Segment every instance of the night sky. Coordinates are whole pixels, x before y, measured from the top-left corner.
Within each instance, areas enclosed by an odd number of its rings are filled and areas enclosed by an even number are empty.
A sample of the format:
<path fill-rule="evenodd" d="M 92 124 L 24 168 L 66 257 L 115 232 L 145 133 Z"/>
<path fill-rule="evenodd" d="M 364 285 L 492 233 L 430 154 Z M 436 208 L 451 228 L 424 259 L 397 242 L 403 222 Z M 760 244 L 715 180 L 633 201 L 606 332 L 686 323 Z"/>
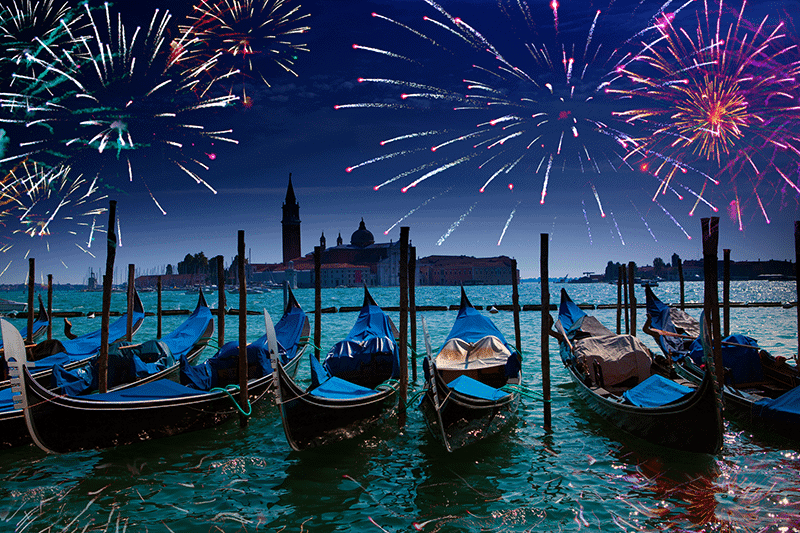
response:
<path fill-rule="evenodd" d="M 662 90 L 682 73 L 666 73 L 632 59 L 658 37 L 654 25 L 665 18 L 694 38 L 698 24 L 706 28 L 703 2 L 562 0 L 555 13 L 547 2 L 449 0 L 436 4 L 420 0 L 384 1 L 317 0 L 298 4 L 309 32 L 285 37 L 310 49 L 296 53 L 291 76 L 264 53 L 254 55 L 257 73 L 216 83 L 204 97 L 232 94 L 240 99 L 228 107 L 186 114 L 209 130 L 233 130 L 224 136 L 238 141 L 187 142 L 179 149 L 129 151 L 132 171 L 117 158 L 90 149 L 73 157 L 74 173 L 98 178 L 95 208 L 117 200 L 121 245 L 115 255 L 119 282 L 132 262 L 145 274 L 202 250 L 208 258 L 222 253 L 229 262 L 236 253 L 237 230 L 243 229 L 252 262 L 280 262 L 281 208 L 290 172 L 300 207 L 303 252 L 311 252 L 323 232 L 330 246 L 340 233 L 346 243 L 362 218 L 379 243 L 397 239 L 404 224 L 419 255 L 511 256 L 517 259 L 522 277 L 538 277 L 540 233 L 550 233 L 550 275 L 576 277 L 585 272 L 602 272 L 609 260 L 644 265 L 677 252 L 683 259 L 702 258 L 701 217 L 720 216 L 719 256 L 730 247 L 732 260 L 793 259 L 793 223 L 798 217 L 800 143 L 792 135 L 800 135 L 800 102 L 796 81 L 741 85 L 742 104 L 735 110 L 743 133 L 717 161 L 698 152 L 699 140 L 680 148 L 653 133 L 674 119 L 670 103 L 641 96 L 642 85 L 614 71 L 622 65 L 642 76 L 662 77 Z M 56 283 L 84 283 L 90 268 L 99 271 L 105 266 L 105 238 L 98 230 L 88 247 L 91 224 L 106 226 L 107 215 L 79 216 L 86 204 L 65 206 L 50 222 L 50 235 L 33 237 L 12 232 L 19 227 L 14 216 L 1 219 L 0 283 L 24 282 L 29 257 L 36 257 L 37 278 L 52 272 Z M 757 26 L 767 17 L 757 42 L 780 25 L 768 49 L 782 52 L 761 70 L 792 79 L 799 74 L 798 29 L 791 17 L 800 15 L 800 1 L 749 1 L 730 43 L 750 43 Z M 131 28 L 148 22 L 156 7 L 171 9 L 169 36 L 177 36 L 193 3 L 125 1 L 111 5 Z M 661 108 L 661 113 L 648 125 L 628 123 L 620 117 L 627 109 Z M 17 154 L 32 128 L 7 128 L 6 156 Z M 195 171 L 209 186 L 198 184 L 173 162 L 200 161 L 209 168 Z M 723 4 L 722 33 L 737 19 L 742 3 Z M 201 98 L 195 90 L 163 105 L 182 109 Z M 673 161 L 680 166 L 667 191 L 652 201 Z M 142 122 L 154 139 L 163 134 L 158 121 Z M 631 154 L 636 139 L 650 139 L 647 150 Z M 267 50 L 264 41 L 252 42 L 256 52 Z M 765 130 L 782 132 L 765 142 Z M 575 59 L 568 72 L 561 59 Z"/>

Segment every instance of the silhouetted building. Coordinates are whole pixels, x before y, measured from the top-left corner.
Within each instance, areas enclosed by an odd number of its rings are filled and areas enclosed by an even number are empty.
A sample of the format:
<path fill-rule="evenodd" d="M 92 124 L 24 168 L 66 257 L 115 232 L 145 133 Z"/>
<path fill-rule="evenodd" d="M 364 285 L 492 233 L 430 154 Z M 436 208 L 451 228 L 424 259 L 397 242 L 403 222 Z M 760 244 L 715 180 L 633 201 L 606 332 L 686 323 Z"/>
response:
<path fill-rule="evenodd" d="M 299 208 L 293 189 L 290 172 L 286 196 L 282 209 L 282 256 L 283 264 L 288 265 L 289 261 L 301 255 L 301 240 Z"/>

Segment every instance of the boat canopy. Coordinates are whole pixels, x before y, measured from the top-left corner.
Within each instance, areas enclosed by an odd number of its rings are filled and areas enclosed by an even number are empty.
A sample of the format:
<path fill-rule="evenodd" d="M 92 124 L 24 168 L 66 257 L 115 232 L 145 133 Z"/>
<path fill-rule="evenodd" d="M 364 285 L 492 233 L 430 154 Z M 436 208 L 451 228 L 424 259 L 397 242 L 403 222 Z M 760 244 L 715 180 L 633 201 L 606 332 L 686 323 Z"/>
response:
<path fill-rule="evenodd" d="M 694 392 L 694 389 L 685 386 L 668 379 L 658 374 L 654 374 L 636 386 L 624 392 L 622 396 L 628 402 L 636 406 L 648 408 L 660 407 L 677 401 Z"/>
<path fill-rule="evenodd" d="M 394 335 L 394 328 L 390 318 L 383 311 L 367 294 L 359 315 L 348 336 L 334 345 L 324 360 L 325 369 L 332 375 L 363 386 L 372 387 L 390 378 L 400 378 L 399 351 Z"/>
<path fill-rule="evenodd" d="M 651 327 L 672 333 L 681 334 L 696 338 L 700 336 L 699 322 L 688 314 L 677 308 L 671 307 L 659 300 L 650 288 L 646 286 L 646 310 L 651 319 Z M 677 361 L 683 358 L 689 352 L 685 347 L 685 339 L 666 335 L 659 335 L 658 341 L 663 351 Z"/>
<path fill-rule="evenodd" d="M 765 419 L 783 422 L 789 422 L 793 424 L 800 424 L 800 385 L 783 394 L 775 399 L 763 399 L 755 403 L 753 409 L 755 415 Z"/>
<path fill-rule="evenodd" d="M 181 384 L 200 390 L 208 391 L 216 387 L 224 387 L 231 384 L 239 384 L 239 344 L 237 340 L 225 344 L 213 357 L 198 365 L 191 365 L 183 354 L 180 358 L 180 380 Z M 249 380 L 272 374 L 272 369 L 269 359 L 269 352 L 266 342 L 260 342 L 265 336 L 247 346 L 248 376 Z"/>
<path fill-rule="evenodd" d="M 763 381 L 764 377 L 757 340 L 737 333 L 724 338 L 722 346 L 722 359 L 725 370 L 725 378 L 726 384 L 736 386 L 743 384 Z M 704 362 L 702 345 L 698 339 L 691 344 L 689 356 L 696 365 L 700 366 Z M 728 342 L 746 346 L 738 346 L 730 344 L 724 344 Z"/>
<path fill-rule="evenodd" d="M 638 338 L 630 335 L 602 335 L 578 339 L 573 342 L 573 355 L 576 360 L 584 362 L 591 375 L 595 363 L 599 365 L 603 375 L 603 387 L 613 387 L 634 377 L 639 384 L 651 376 L 652 358 L 648 349 Z"/>

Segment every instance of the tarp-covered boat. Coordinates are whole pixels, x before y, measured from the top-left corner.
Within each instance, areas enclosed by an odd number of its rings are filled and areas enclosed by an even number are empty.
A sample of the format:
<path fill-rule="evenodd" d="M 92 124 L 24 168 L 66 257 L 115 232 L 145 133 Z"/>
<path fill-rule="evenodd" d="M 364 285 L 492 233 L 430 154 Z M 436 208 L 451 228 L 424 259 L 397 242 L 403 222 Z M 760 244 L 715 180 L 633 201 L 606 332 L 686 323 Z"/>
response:
<path fill-rule="evenodd" d="M 238 371 L 227 371 L 224 364 L 208 365 L 222 370 L 215 378 L 215 386 L 207 390 L 163 379 L 103 394 L 74 397 L 53 394 L 34 380 L 24 364 L 12 364 L 12 372 L 16 371 L 18 384 L 23 394 L 15 398 L 24 410 L 27 427 L 35 443 L 48 452 L 63 453 L 85 449 L 110 447 L 197 430 L 217 425 L 239 412 L 245 413 L 268 392 L 273 382 L 269 357 L 280 357 L 276 332 L 266 312 L 267 334 L 247 347 L 248 371 L 248 406 L 239 406 L 236 402 L 239 378 Z M 212 359 L 219 361 L 238 358 L 238 343 L 225 344 Z M 294 345 L 303 343 L 300 335 L 303 327 L 294 327 L 296 340 L 287 342 L 288 350 L 298 355 L 302 350 Z M 7 323 L 3 322 L 3 334 L 5 338 Z M 297 325 L 293 319 L 283 324 Z"/>
<path fill-rule="evenodd" d="M 43 303 L 41 296 L 39 296 L 39 311 L 33 323 L 31 339 L 35 344 L 46 332 L 50 321 L 49 315 Z M 0 356 L 0 379 L 4 380 L 7 379 L 7 367 L 4 358 Z M 20 329 L 20 331 L 22 338 L 27 341 L 28 331 L 27 324 Z M 3 349 L 2 339 L 0 339 L 0 350 Z"/>
<path fill-rule="evenodd" d="M 72 339 L 60 340 L 54 339 L 39 343 L 27 359 L 27 364 L 34 378 L 46 385 L 50 382 L 53 366 L 59 365 L 68 370 L 73 369 L 86 364 L 99 353 L 101 346 L 101 330 L 99 329 Z M 112 344 L 126 337 L 128 314 L 124 313 L 108 327 L 108 343 Z M 141 326 L 145 315 L 142 302 L 137 291 L 134 292 L 132 319 L 132 334 L 136 333 Z M 10 382 L 6 380 L 0 383 L 0 389 L 9 386 Z"/>
<path fill-rule="evenodd" d="M 683 451 L 716 454 L 722 447 L 723 424 L 720 399 L 715 382 L 713 364 L 709 364 L 699 387 L 681 379 L 671 379 L 659 372 L 659 367 L 653 365 L 653 357 L 645 345 L 634 336 L 614 334 L 593 317 L 585 314 L 562 289 L 557 328 L 560 333 L 553 333 L 559 340 L 561 358 L 577 388 L 578 393 L 592 409 L 612 424 L 630 434 L 654 443 Z"/>
<path fill-rule="evenodd" d="M 434 358 L 429 352 L 423 363 L 426 386 L 420 402 L 420 408 L 431 433 L 449 452 L 497 433 L 509 425 L 518 406 L 520 395 L 518 387 L 521 383 L 521 356 L 508 342 L 493 322 L 478 312 L 470 303 L 462 286 L 460 308 L 453 326 L 442 347 Z M 429 339 L 426 334 L 426 346 L 430 346 Z"/>
<path fill-rule="evenodd" d="M 160 339 L 151 340 L 137 344 L 130 344 L 123 340 L 115 343 L 109 347 L 108 373 L 108 390 L 117 390 L 150 381 L 168 378 L 177 373 L 179 357 L 184 356 L 193 361 L 198 358 L 213 332 L 213 319 L 204 297 L 200 293 L 195 311 L 174 331 Z M 91 393 L 98 389 L 98 376 L 97 361 L 95 357 L 84 365 L 68 370 L 56 364 L 49 379 L 39 379 L 42 385 L 60 394 L 75 396 Z M 13 393 L 10 387 L 0 391 L 0 448 L 10 447 L 31 442 L 30 435 L 25 422 L 23 411 L 14 405 Z"/>
<path fill-rule="evenodd" d="M 293 450 L 300 450 L 358 436 L 392 413 L 397 403 L 398 379 L 400 374 L 399 351 L 396 340 L 396 330 L 390 319 L 375 302 L 365 287 L 364 300 L 360 313 L 348 336 L 333 347 L 322 364 L 310 353 L 311 385 L 303 389 L 286 373 L 283 363 L 277 365 L 277 401 L 287 439 Z"/>
<path fill-rule="evenodd" d="M 721 347 L 725 379 L 723 397 L 726 414 L 731 415 L 739 421 L 764 427 L 800 440 L 800 371 L 796 365 L 790 365 L 785 358 L 776 357 L 761 349 L 755 339 L 741 334 L 734 334 L 722 339 Z M 698 336 L 699 329 L 697 320 L 660 301 L 652 291 L 646 289 L 646 306 L 650 324 L 645 330 L 655 338 L 664 352 L 674 363 L 676 371 L 685 378 L 696 383 L 701 382 L 704 371 L 703 348 Z"/>

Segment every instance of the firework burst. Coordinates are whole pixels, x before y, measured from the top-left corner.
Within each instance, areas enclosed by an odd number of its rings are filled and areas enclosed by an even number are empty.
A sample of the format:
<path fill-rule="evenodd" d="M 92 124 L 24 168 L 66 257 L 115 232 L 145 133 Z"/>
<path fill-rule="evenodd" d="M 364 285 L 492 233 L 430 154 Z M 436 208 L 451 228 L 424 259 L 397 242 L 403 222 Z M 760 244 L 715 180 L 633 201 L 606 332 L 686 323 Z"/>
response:
<path fill-rule="evenodd" d="M 721 1 L 717 5 L 689 1 L 684 6 L 695 3 L 699 7 L 689 17 L 663 11 L 653 24 L 655 36 L 644 43 L 636 56 L 618 67 L 618 72 L 631 87 L 622 89 L 609 88 L 609 92 L 633 99 L 632 109 L 616 113 L 629 123 L 641 126 L 647 133 L 638 146 L 629 151 L 628 158 L 641 158 L 641 166 L 662 180 L 658 192 L 666 193 L 671 180 L 686 173 L 723 186 L 716 188 L 731 199 L 730 210 L 741 214 L 739 194 L 746 193 L 769 223 L 765 207 L 780 189 L 788 187 L 798 194 L 798 162 L 800 154 L 800 99 L 796 88 L 800 62 L 790 59 L 797 46 L 788 43 L 783 22 L 771 22 L 768 17 L 753 25 L 745 16 L 745 1 L 737 11 L 730 11 Z"/>
<path fill-rule="evenodd" d="M 215 108 L 225 107 L 237 99 L 231 96 L 197 100 L 191 93 L 181 92 L 179 83 L 172 75 L 177 57 L 170 49 L 166 31 L 172 15 L 156 10 L 147 28 L 126 28 L 120 15 L 111 13 L 108 5 L 94 12 L 84 3 L 84 16 L 88 23 L 86 35 L 71 34 L 74 51 L 46 59 L 29 56 L 44 72 L 23 98 L 15 98 L 18 127 L 9 134 L 9 152 L 0 162 L 7 164 L 34 157 L 48 165 L 64 164 L 85 175 L 99 175 L 105 183 L 145 179 L 134 163 L 147 159 L 155 165 L 168 160 L 199 184 L 214 190 L 199 174 L 214 158 L 214 141 L 237 142 L 229 138 L 230 130 L 209 130 L 202 123 Z"/>
<path fill-rule="evenodd" d="M 289 0 L 226 0 L 218 1 L 200 0 L 188 18 L 190 25 L 181 27 L 182 36 L 175 47 L 187 52 L 179 62 L 185 67 L 194 90 L 202 94 L 219 85 L 227 85 L 228 91 L 232 83 L 252 79 L 257 79 L 269 86 L 267 71 L 271 65 L 281 72 L 297 76 L 294 66 L 300 52 L 308 51 L 307 44 L 296 42 L 310 29 L 305 24 L 310 15 L 302 12 L 300 5 L 295 5 Z M 243 92 L 243 104 L 248 107 L 251 103 L 250 98 Z"/>
<path fill-rule="evenodd" d="M 95 232 L 104 231 L 101 224 L 97 224 L 97 217 L 106 211 L 102 201 L 108 197 L 101 192 L 97 179 L 88 179 L 80 175 L 76 177 L 69 166 L 48 167 L 26 160 L 18 164 L 0 180 L 0 225 L 4 226 L 5 241 L 1 251 L 9 251 L 15 242 L 20 242 L 24 237 L 39 238 L 45 241 L 49 251 L 49 237 L 66 234 L 76 236 L 85 248 L 90 248 Z"/>

